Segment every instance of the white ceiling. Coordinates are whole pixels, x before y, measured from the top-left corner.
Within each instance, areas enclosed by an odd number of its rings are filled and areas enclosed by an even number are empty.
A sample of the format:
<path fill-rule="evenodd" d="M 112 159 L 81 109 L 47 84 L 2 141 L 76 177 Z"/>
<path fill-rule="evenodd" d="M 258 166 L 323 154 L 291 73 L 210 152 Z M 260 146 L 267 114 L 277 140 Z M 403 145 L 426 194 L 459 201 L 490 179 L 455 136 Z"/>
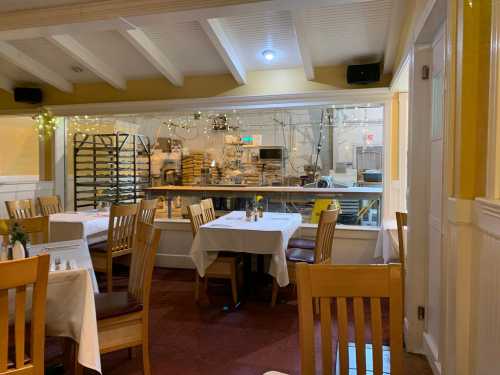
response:
<path fill-rule="evenodd" d="M 4 76 L 14 84 L 18 82 L 48 82 L 45 70 L 39 66 L 31 70 L 17 60 L 10 47 L 1 46 L 2 40 L 57 74 L 69 83 L 96 82 L 111 76 L 126 80 L 163 76 L 180 86 L 184 76 L 216 74 L 239 71 L 239 83 L 245 83 L 247 71 L 292 68 L 304 66 L 305 72 L 314 72 L 311 67 L 382 61 L 388 49 L 396 46 L 388 46 L 390 26 L 394 18 L 394 2 L 407 0 L 328 0 L 303 2 L 303 7 L 297 10 L 296 1 L 289 1 L 295 6 L 283 9 L 269 5 L 281 0 L 271 0 L 254 6 L 256 10 L 235 16 L 233 11 L 225 12 L 222 6 L 215 25 L 200 18 L 200 11 L 190 20 L 185 11 L 177 20 L 174 14 L 144 16 L 128 19 L 118 18 L 103 23 L 111 30 L 97 32 L 95 22 L 83 22 L 76 25 L 34 28 L 27 31 L 19 30 L 0 31 L 0 77 Z M 0 13 L 7 11 L 85 3 L 97 0 L 1 0 Z M 71 48 L 83 48 L 86 61 L 78 60 L 74 54 L 50 40 L 55 31 L 71 36 Z M 126 30 L 138 28 L 144 32 L 139 46 L 129 39 Z M 263 59 L 262 52 L 268 49 L 274 50 L 276 57 L 271 63 Z M 73 71 L 74 66 L 83 68 L 82 73 Z M 15 40 L 11 40 L 13 31 L 17 32 Z M 138 19 L 142 20 L 138 27 L 134 23 Z"/>
<path fill-rule="evenodd" d="M 267 12 L 245 16 L 224 18 L 223 22 L 228 34 L 229 34 L 246 69 L 251 70 L 280 69 L 296 67 L 301 65 L 301 60 L 295 35 L 290 11 L 286 11 Z M 276 56 L 274 60 L 270 62 L 264 59 L 262 53 L 264 50 L 273 50 Z"/>

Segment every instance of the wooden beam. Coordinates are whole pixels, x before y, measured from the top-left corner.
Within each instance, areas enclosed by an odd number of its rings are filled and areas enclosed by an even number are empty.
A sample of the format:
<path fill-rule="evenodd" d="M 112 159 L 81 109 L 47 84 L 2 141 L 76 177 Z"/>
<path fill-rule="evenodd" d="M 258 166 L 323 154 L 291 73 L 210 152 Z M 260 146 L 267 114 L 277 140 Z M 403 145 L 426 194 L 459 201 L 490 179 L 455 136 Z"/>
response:
<path fill-rule="evenodd" d="M 13 93 L 14 83 L 14 82 L 7 77 L 3 75 L 0 75 L 0 89 L 4 90 L 10 93 Z"/>
<path fill-rule="evenodd" d="M 120 73 L 97 57 L 95 54 L 85 47 L 73 37 L 69 35 L 54 35 L 48 38 L 51 41 L 62 49 L 92 72 L 115 88 L 125 90 L 126 88 L 126 80 Z"/>
<path fill-rule="evenodd" d="M 37 61 L 5 41 L 0 41 L 0 55 L 23 70 L 37 77 L 41 80 L 65 92 L 73 92 L 73 85 L 63 77 Z"/>
<path fill-rule="evenodd" d="M 305 74 L 307 79 L 311 81 L 315 78 L 314 68 L 313 66 L 309 48 L 306 37 L 305 27 L 302 16 L 299 11 L 292 11 L 292 18 L 294 30 L 300 54 Z"/>
<path fill-rule="evenodd" d="M 235 80 L 240 84 L 246 84 L 247 82 L 246 71 L 237 54 L 226 32 L 223 27 L 222 22 L 218 19 L 206 19 L 200 21 L 200 24 L 232 74 Z"/>
<path fill-rule="evenodd" d="M 128 30 L 121 31 L 121 33 L 145 58 L 175 86 L 182 86 L 184 82 L 184 77 L 182 73 L 170 60 L 163 52 L 148 36 L 142 29 L 136 28 Z"/>

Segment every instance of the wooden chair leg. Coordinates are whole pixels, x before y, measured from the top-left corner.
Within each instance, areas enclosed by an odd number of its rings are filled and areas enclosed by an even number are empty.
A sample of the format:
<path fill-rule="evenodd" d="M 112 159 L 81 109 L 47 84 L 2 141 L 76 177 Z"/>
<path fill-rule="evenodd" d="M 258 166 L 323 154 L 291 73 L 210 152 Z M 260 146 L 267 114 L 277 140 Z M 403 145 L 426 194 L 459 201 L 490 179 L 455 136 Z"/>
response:
<path fill-rule="evenodd" d="M 142 353 L 143 371 L 144 375 L 150 375 L 151 373 L 150 361 L 149 344 L 149 338 L 145 337 L 142 344 Z"/>
<path fill-rule="evenodd" d="M 207 274 L 204 278 L 204 293 L 207 294 L 208 286 L 208 278 Z"/>
<path fill-rule="evenodd" d="M 107 292 L 110 293 L 112 292 L 113 287 L 112 282 L 113 284 L 112 277 L 113 279 L 112 268 L 112 260 L 109 259 L 108 258 L 106 268 L 107 266 Z"/>
<path fill-rule="evenodd" d="M 199 301 L 200 293 L 200 278 L 197 270 L 195 268 L 195 301 L 197 302 Z"/>
<path fill-rule="evenodd" d="M 271 306 L 272 307 L 274 307 L 276 304 L 279 288 L 279 286 L 276 280 L 277 279 L 273 279 L 272 295 Z"/>
<path fill-rule="evenodd" d="M 236 305 L 238 302 L 238 288 L 237 284 L 236 265 L 234 264 L 232 264 L 231 275 L 231 284 L 233 303 Z"/>

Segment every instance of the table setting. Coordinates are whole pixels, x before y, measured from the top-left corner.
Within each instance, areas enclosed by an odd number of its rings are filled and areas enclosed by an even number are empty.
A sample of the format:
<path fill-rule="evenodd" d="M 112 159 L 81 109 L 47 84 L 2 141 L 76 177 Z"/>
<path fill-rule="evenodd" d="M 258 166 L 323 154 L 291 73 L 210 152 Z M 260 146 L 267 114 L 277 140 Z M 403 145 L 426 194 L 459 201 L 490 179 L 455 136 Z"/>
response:
<path fill-rule="evenodd" d="M 247 253 L 261 255 L 272 255 L 268 273 L 275 278 L 280 286 L 286 286 L 289 282 L 285 251 L 289 240 L 300 226 L 302 221 L 301 214 L 291 213 L 263 212 L 261 217 L 248 218 L 246 211 L 234 211 L 228 214 L 201 226 L 193 241 L 191 249 L 191 257 L 201 277 L 203 277 L 206 270 L 217 257 L 219 251 Z"/>

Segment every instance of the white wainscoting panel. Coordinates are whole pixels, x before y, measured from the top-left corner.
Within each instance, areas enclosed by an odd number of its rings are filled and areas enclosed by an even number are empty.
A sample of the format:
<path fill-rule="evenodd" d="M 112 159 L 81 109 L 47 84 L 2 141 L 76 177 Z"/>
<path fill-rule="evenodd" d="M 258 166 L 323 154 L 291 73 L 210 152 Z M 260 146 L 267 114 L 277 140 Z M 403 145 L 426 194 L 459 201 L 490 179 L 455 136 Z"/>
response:
<path fill-rule="evenodd" d="M 162 230 L 162 233 L 155 266 L 177 268 L 195 268 L 189 255 L 192 241 L 192 234 L 189 221 L 184 219 L 157 219 L 154 224 Z M 334 263 L 343 264 L 367 264 L 379 262 L 374 257 L 374 251 L 377 239 L 378 229 L 374 228 L 366 228 L 360 229 L 353 226 L 343 226 L 339 225 L 336 230 L 333 248 L 333 255 Z M 294 236 L 314 239 L 317 225 L 303 224 Z"/>
<path fill-rule="evenodd" d="M 474 219 L 476 234 L 473 248 L 475 261 L 474 266 L 473 299 L 472 306 L 472 351 L 472 375 L 489 375 L 500 374 L 500 248 L 500 202 L 483 199 L 476 199 L 474 210 Z"/>
<path fill-rule="evenodd" d="M 34 199 L 39 196 L 48 195 L 54 195 L 54 186 L 52 181 L 39 181 L 39 176 L 0 176 L 0 217 L 8 217 L 4 202 L 6 201 L 24 199 Z"/>

